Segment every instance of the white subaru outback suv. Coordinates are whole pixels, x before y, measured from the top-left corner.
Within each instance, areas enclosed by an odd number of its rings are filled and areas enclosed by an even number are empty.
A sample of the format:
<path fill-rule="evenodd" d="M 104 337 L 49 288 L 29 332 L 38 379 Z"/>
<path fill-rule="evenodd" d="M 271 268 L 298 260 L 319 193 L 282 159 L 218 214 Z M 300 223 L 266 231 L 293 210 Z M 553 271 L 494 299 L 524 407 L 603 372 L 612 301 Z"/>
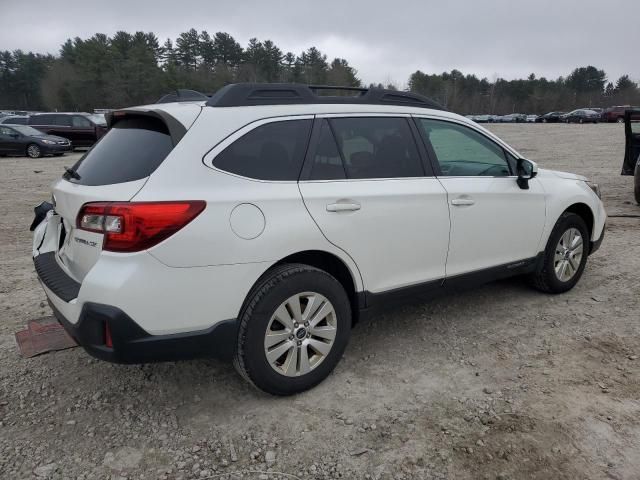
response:
<path fill-rule="evenodd" d="M 259 388 L 277 395 L 293 394 L 314 386 L 330 374 L 344 352 L 353 323 L 377 308 L 412 294 L 428 296 L 508 276 L 527 275 L 535 287 L 547 293 L 563 293 L 578 283 L 588 258 L 602 242 L 606 215 L 596 185 L 577 175 L 540 169 L 490 132 L 416 94 L 375 89 L 352 89 L 347 96 L 327 96 L 319 88 L 292 84 L 234 84 L 198 102 L 177 94 L 176 101 L 114 111 L 109 117 L 109 132 L 53 185 L 53 204 L 44 203 L 35 209 L 33 254 L 36 270 L 54 313 L 67 330 L 91 355 L 111 362 L 132 363 L 209 356 L 232 359 L 241 374 Z"/>

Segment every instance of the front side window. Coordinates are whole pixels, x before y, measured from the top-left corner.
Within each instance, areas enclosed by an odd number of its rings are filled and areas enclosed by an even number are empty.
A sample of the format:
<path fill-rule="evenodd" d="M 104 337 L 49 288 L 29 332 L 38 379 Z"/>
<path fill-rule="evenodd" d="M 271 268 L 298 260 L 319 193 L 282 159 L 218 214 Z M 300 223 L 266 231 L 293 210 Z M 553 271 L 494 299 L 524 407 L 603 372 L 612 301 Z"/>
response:
<path fill-rule="evenodd" d="M 392 178 L 420 177 L 425 175 L 424 171 L 411 129 L 406 118 L 386 117 L 347 117 L 330 119 L 330 124 L 340 153 L 344 164 L 347 179 Z"/>
<path fill-rule="evenodd" d="M 253 179 L 277 181 L 297 181 L 299 176 L 306 150 L 312 120 L 286 120 L 267 123 L 255 128 L 231 144 L 213 159 L 213 166 L 224 171 Z"/>
<path fill-rule="evenodd" d="M 418 119 L 418 123 L 427 142 L 431 146 L 443 176 L 510 176 L 511 172 L 507 157 L 502 148 L 484 136 L 470 128 L 450 122 L 428 119 Z"/>
<path fill-rule="evenodd" d="M 87 128 L 91 127 L 91 124 L 89 120 L 83 117 L 78 116 L 74 116 L 73 118 L 72 116 L 72 126 L 78 128 Z"/>
<path fill-rule="evenodd" d="M 6 127 L 0 127 L 0 135 L 6 136 L 10 136 L 13 132 L 12 130 Z"/>

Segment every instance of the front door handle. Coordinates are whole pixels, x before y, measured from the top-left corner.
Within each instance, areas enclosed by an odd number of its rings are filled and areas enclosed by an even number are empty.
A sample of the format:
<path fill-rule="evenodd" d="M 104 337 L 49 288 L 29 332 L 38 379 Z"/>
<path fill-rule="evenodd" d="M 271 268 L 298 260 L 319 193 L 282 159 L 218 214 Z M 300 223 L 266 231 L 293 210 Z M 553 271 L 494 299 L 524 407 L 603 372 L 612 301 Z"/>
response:
<path fill-rule="evenodd" d="M 360 210 L 361 205 L 357 203 L 334 203 L 326 205 L 326 210 L 329 212 L 355 211 Z"/>
<path fill-rule="evenodd" d="M 467 198 L 457 198 L 452 200 L 451 199 L 451 204 L 455 206 L 468 206 L 473 205 L 475 204 L 475 200 Z"/>

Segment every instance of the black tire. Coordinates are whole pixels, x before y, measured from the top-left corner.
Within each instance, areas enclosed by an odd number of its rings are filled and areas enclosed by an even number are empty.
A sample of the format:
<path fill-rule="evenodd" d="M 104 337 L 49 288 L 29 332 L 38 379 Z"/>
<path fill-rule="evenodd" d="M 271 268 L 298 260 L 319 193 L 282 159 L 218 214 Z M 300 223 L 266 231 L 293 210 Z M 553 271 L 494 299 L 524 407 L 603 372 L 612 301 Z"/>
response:
<path fill-rule="evenodd" d="M 583 124 L 584 122 L 584 121 L 582 118 L 578 120 L 579 125 L 580 124 Z"/>
<path fill-rule="evenodd" d="M 265 273 L 250 292 L 241 311 L 239 318 L 240 323 L 236 351 L 234 357 L 234 365 L 239 373 L 257 388 L 274 395 L 291 395 L 310 389 L 326 378 L 333 370 L 342 356 L 350 338 L 352 313 L 349 299 L 343 287 L 333 276 L 322 270 L 303 264 L 285 264 Z M 307 374 L 291 377 L 278 373 L 268 362 L 264 348 L 265 334 L 274 311 L 286 300 L 297 293 L 315 291 L 327 298 L 333 306 L 336 314 L 336 335 L 332 347 L 325 359 Z"/>
<path fill-rule="evenodd" d="M 635 168 L 634 181 L 634 193 L 635 199 L 638 204 L 640 204 L 640 160 L 639 160 Z"/>
<path fill-rule="evenodd" d="M 27 146 L 25 151 L 27 156 L 31 158 L 38 158 L 42 157 L 42 152 L 40 148 L 37 144 L 32 143 Z"/>
<path fill-rule="evenodd" d="M 589 245 L 590 237 L 586 223 L 579 215 L 569 212 L 564 212 L 556 223 L 552 231 L 545 249 L 543 260 L 537 270 L 530 277 L 531 284 L 537 289 L 546 293 L 563 293 L 573 288 L 581 278 L 585 268 L 589 251 Z M 556 248 L 563 234 L 570 228 L 576 228 L 582 236 L 583 244 L 583 252 L 580 264 L 574 275 L 567 281 L 563 281 L 558 278 L 555 269 L 554 260 Z"/>
<path fill-rule="evenodd" d="M 617 123 L 624 123 L 624 117 L 617 117 L 616 122 Z"/>

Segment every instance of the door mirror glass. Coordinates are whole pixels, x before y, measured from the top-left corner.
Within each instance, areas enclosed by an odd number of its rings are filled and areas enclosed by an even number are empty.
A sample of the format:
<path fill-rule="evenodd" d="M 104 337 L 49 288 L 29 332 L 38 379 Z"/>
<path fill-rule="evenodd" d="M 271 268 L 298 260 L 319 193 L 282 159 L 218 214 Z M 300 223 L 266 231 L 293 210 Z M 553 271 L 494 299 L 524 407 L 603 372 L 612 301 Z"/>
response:
<path fill-rule="evenodd" d="M 529 180 L 533 179 L 537 174 L 538 170 L 537 165 L 533 162 L 527 159 L 519 158 L 517 161 L 517 182 L 521 189 L 529 189 Z"/>

